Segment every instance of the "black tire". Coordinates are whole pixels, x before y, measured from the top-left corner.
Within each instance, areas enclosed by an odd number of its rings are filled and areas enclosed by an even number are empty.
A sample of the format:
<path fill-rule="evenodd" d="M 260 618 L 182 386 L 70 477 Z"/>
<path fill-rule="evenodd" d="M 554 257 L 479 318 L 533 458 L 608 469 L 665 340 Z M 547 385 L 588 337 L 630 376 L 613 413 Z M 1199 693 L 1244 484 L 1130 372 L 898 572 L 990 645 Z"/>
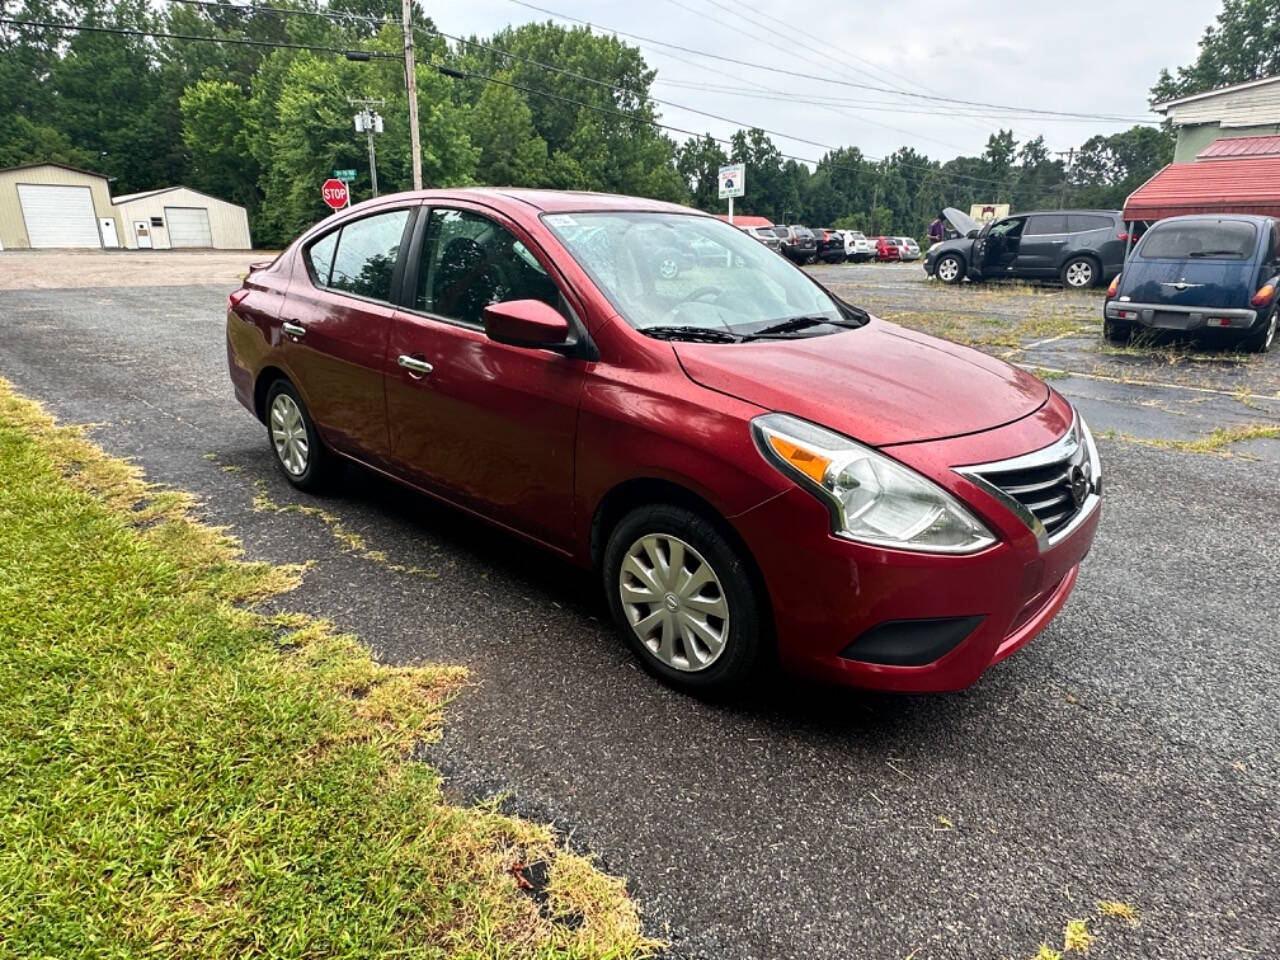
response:
<path fill-rule="evenodd" d="M 1087 289 L 1098 286 L 1102 281 L 1102 272 L 1100 266 L 1091 256 L 1076 256 L 1069 259 L 1063 266 L 1060 272 L 1060 279 L 1064 287 L 1071 289 Z"/>
<path fill-rule="evenodd" d="M 1104 337 L 1108 342 L 1121 343 L 1128 343 L 1132 336 L 1132 326 L 1124 321 L 1119 321 L 1104 317 L 1103 330 Z"/>
<path fill-rule="evenodd" d="M 957 254 L 949 253 L 942 256 L 935 265 L 934 274 L 943 282 L 951 285 L 958 284 L 963 281 L 966 272 L 964 260 Z M 943 270 L 943 264 L 953 265 L 954 270 Z"/>
<path fill-rule="evenodd" d="M 1273 345 L 1277 331 L 1277 327 L 1280 322 L 1280 304 L 1272 309 L 1270 318 L 1262 324 L 1258 330 L 1246 336 L 1241 342 L 1242 350 L 1253 353 L 1267 353 Z"/>
<path fill-rule="evenodd" d="M 276 466 L 292 485 L 307 492 L 318 492 L 328 487 L 337 475 L 340 465 L 336 456 L 324 445 L 302 398 L 291 382 L 282 378 L 275 381 L 268 390 L 264 408 L 268 439 Z M 285 463 L 284 456 L 277 447 L 273 427 L 273 418 L 277 399 L 283 395 L 288 397 L 298 410 L 305 433 L 307 444 L 305 467 L 297 473 Z"/>
<path fill-rule="evenodd" d="M 713 521 L 686 508 L 668 504 L 654 504 L 635 509 L 623 517 L 611 532 L 603 555 L 602 576 L 609 607 L 619 632 L 645 669 L 673 687 L 692 694 L 719 695 L 741 690 L 756 676 L 768 646 L 766 621 L 748 563 L 738 548 Z M 633 545 L 649 535 L 675 537 L 702 556 L 718 580 L 728 609 L 727 635 L 720 653 L 707 667 L 694 671 L 679 669 L 664 662 L 644 644 L 631 625 L 622 599 L 620 581 L 623 563 Z M 647 613 L 659 613 L 658 604 L 631 604 Z"/>

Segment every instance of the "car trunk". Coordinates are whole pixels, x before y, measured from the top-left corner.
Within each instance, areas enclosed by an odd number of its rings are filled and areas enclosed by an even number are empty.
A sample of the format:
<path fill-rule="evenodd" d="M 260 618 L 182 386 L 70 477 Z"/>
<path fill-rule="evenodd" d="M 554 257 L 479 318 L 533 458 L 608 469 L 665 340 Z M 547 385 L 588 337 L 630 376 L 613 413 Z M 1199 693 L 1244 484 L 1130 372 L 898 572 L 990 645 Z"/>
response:
<path fill-rule="evenodd" d="M 1251 260 L 1195 259 L 1164 259 L 1148 260 L 1134 257 L 1125 267 L 1121 295 L 1136 303 L 1190 307 L 1247 308 L 1255 287 L 1255 266 Z"/>

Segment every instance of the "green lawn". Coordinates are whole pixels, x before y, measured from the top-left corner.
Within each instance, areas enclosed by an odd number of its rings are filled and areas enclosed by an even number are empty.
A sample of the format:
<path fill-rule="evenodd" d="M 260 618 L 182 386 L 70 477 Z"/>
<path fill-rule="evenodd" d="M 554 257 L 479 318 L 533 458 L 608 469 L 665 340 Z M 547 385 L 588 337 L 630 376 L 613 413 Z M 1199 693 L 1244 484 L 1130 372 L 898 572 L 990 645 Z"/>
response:
<path fill-rule="evenodd" d="M 192 519 L 189 497 L 148 487 L 128 464 L 105 455 L 73 428 L 60 427 L 0 379 L 0 957 L 636 957 L 652 952 L 621 882 L 559 846 L 549 830 L 487 810 L 445 804 L 435 772 L 408 757 L 415 743 L 438 736 L 444 704 L 464 691 L 465 672 L 453 667 L 389 668 L 376 665 L 360 642 L 300 616 L 266 618 L 252 603 L 290 589 L 303 571 L 244 563 L 234 542 Z"/>

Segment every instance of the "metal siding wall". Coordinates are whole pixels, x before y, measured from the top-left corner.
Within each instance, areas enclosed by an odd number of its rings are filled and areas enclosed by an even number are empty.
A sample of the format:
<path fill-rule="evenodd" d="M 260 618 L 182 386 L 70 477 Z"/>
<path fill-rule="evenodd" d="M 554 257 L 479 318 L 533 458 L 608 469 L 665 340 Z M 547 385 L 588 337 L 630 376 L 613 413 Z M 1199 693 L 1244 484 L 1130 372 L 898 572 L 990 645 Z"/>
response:
<path fill-rule="evenodd" d="M 214 249 L 251 249 L 247 212 L 242 207 L 209 197 L 183 187 L 155 194 L 119 205 L 114 209 L 127 211 L 127 219 L 121 214 L 122 221 L 128 224 L 127 246 L 136 247 L 132 229 L 133 219 L 150 221 L 151 216 L 165 217 L 164 207 L 169 206 L 206 208 L 209 213 Z M 153 249 L 171 249 L 166 220 L 166 228 L 153 228 Z"/>
<path fill-rule="evenodd" d="M 17 183 L 83 186 L 89 187 L 93 200 L 96 216 L 102 218 L 116 218 L 117 233 L 121 231 L 116 208 L 111 204 L 106 178 L 46 165 L 0 173 L 0 239 L 5 249 L 28 249 L 30 245 L 17 192 Z"/>
<path fill-rule="evenodd" d="M 165 218 L 165 207 L 198 207 L 208 209 L 214 249 L 251 249 L 246 210 L 242 207 L 209 197 L 185 188 L 179 188 L 158 193 L 117 205 L 114 210 L 126 212 L 116 214 L 127 227 L 125 242 L 131 248 L 137 248 L 132 225 L 133 220 L 145 220 L 149 223 L 152 216 Z M 166 228 L 152 228 L 153 249 L 171 249 L 166 220 Z"/>

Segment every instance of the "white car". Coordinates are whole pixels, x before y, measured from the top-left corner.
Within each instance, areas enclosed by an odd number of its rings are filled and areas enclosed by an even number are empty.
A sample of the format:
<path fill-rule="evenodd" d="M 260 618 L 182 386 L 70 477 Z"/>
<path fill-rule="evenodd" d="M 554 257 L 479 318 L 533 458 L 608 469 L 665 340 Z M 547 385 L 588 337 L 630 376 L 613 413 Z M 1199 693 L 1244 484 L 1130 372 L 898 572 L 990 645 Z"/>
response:
<path fill-rule="evenodd" d="M 909 237 L 897 237 L 893 238 L 898 247 L 901 261 L 905 262 L 918 260 L 921 255 L 921 250 L 916 240 Z"/>
<path fill-rule="evenodd" d="M 840 230 L 845 242 L 845 250 L 847 259 L 853 262 L 864 262 L 874 257 L 874 247 L 864 234 L 858 231 L 850 230 Z"/>

